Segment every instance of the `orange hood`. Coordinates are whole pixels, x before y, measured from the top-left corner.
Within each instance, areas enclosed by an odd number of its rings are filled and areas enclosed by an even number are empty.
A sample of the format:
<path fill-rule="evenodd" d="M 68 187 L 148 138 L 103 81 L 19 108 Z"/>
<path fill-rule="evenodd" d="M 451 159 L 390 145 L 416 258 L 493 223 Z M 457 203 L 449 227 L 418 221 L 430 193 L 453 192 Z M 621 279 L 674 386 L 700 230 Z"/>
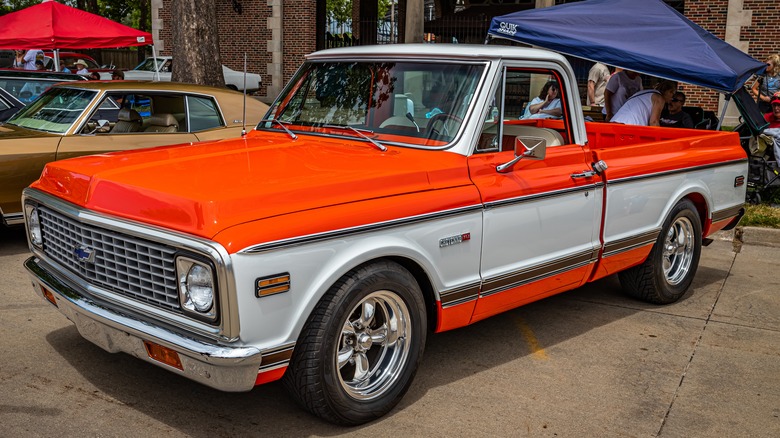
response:
<path fill-rule="evenodd" d="M 252 131 L 244 138 L 82 157 L 49 163 L 38 180 L 32 186 L 89 209 L 208 238 L 232 226 L 256 220 L 346 203 L 460 186 L 470 184 L 465 156 L 443 151 L 430 151 L 391 147 L 383 153 L 369 142 L 303 135 L 293 142 L 285 133 Z"/>

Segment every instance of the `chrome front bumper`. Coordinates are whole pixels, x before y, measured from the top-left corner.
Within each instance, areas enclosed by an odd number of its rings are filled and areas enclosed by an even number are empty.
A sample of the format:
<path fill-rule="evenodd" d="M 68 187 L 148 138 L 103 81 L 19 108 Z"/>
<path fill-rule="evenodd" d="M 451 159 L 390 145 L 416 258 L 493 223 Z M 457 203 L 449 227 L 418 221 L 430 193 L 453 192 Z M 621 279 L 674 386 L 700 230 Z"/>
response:
<path fill-rule="evenodd" d="M 77 287 L 46 269 L 46 264 L 33 255 L 24 264 L 32 279 L 34 290 L 46 301 L 42 287 L 53 294 L 59 311 L 74 323 L 82 336 L 110 353 L 124 352 L 203 384 L 224 391 L 247 391 L 254 387 L 262 360 L 262 352 L 255 347 L 243 346 L 234 347 L 215 344 L 185 336 L 170 329 L 116 310 L 92 300 L 79 291 Z M 143 341 L 150 341 L 178 352 L 183 371 L 150 358 Z"/>

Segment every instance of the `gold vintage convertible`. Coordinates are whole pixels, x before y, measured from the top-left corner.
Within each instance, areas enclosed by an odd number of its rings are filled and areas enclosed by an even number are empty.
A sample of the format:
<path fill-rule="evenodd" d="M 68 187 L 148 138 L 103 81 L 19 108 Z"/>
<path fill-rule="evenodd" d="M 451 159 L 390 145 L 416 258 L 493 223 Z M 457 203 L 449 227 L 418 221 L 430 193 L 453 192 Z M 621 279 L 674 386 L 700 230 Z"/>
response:
<path fill-rule="evenodd" d="M 243 94 L 226 89 L 178 83 L 119 81 L 64 83 L 54 86 L 0 127 L 0 212 L 6 225 L 21 224 L 23 219 L 20 198 L 23 189 L 38 178 L 45 164 L 51 161 L 77 156 L 148 147 L 236 137 L 240 136 L 243 124 Z M 268 106 L 250 97 L 246 97 L 246 125 L 251 129 L 267 111 Z"/>

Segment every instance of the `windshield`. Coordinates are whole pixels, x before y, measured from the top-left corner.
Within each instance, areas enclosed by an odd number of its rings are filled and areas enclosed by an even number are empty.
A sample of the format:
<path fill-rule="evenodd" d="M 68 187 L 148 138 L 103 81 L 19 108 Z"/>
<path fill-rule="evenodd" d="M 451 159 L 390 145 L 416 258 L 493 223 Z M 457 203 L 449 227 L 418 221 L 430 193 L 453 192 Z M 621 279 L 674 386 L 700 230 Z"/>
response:
<path fill-rule="evenodd" d="M 61 134 L 66 133 L 70 127 L 79 117 L 94 98 L 98 92 L 91 90 L 64 88 L 53 88 L 44 93 L 36 100 L 9 119 L 6 123 L 27 128 Z"/>
<path fill-rule="evenodd" d="M 0 78 L 0 88 L 4 89 L 23 103 L 28 104 L 31 102 L 52 85 L 61 81 L 59 80 L 50 79 L 18 78 Z"/>
<path fill-rule="evenodd" d="M 158 70 L 157 66 L 161 65 L 165 60 L 163 59 L 148 58 L 134 68 L 134 70 L 154 72 Z"/>
<path fill-rule="evenodd" d="M 281 121 L 292 131 L 328 134 L 351 135 L 349 130 L 333 128 L 348 126 L 360 130 L 379 142 L 391 142 L 416 146 L 440 147 L 453 141 L 458 134 L 485 67 L 483 64 L 406 62 L 310 62 L 303 67 L 271 108 L 269 117 Z M 282 130 L 280 124 L 267 121 L 259 123 L 257 129 Z"/>

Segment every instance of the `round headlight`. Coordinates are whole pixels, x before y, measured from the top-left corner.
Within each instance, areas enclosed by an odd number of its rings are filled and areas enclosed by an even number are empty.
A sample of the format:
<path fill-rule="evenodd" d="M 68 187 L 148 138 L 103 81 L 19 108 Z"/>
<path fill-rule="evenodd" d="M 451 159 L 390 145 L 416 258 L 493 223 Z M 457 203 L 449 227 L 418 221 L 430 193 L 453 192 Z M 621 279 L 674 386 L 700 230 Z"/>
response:
<path fill-rule="evenodd" d="M 42 234 L 39 216 L 36 208 L 32 206 L 28 206 L 28 224 L 29 236 L 31 243 L 35 246 L 40 247 L 42 244 Z"/>
<path fill-rule="evenodd" d="M 199 264 L 193 264 L 187 273 L 186 282 L 187 291 L 191 302 L 195 309 L 200 312 L 206 312 L 210 310 L 213 305 L 214 297 L 214 291 L 211 270 Z"/>

